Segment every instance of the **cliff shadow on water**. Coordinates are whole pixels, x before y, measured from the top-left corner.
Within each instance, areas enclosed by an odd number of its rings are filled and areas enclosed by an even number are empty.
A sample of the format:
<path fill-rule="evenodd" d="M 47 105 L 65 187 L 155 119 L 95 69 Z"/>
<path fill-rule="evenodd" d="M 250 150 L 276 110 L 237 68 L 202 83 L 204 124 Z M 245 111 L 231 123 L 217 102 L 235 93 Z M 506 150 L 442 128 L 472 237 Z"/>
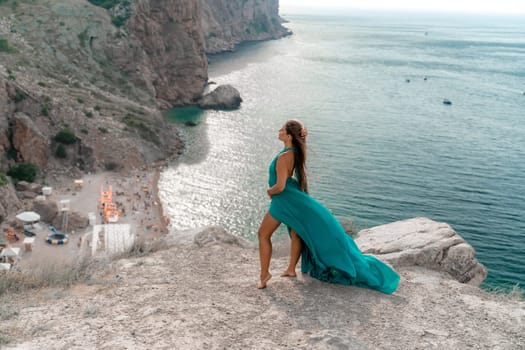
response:
<path fill-rule="evenodd" d="M 250 41 L 237 44 L 235 51 L 231 51 L 214 54 L 208 54 L 208 60 L 209 64 L 208 69 L 209 77 L 212 82 L 217 76 L 228 74 L 234 71 L 239 71 L 252 64 L 262 63 L 266 62 L 273 57 L 275 53 L 272 49 L 272 43 L 268 41 Z M 290 37 L 280 38 L 279 40 L 286 40 Z"/>
<path fill-rule="evenodd" d="M 185 106 L 181 107 L 175 107 L 168 110 L 164 113 L 165 120 L 176 124 L 181 133 L 186 149 L 183 156 L 177 158 L 176 164 L 180 162 L 188 164 L 188 165 L 201 163 L 206 160 L 210 149 L 210 142 L 208 132 L 207 133 L 208 127 L 205 121 L 208 112 L 196 106 Z"/>

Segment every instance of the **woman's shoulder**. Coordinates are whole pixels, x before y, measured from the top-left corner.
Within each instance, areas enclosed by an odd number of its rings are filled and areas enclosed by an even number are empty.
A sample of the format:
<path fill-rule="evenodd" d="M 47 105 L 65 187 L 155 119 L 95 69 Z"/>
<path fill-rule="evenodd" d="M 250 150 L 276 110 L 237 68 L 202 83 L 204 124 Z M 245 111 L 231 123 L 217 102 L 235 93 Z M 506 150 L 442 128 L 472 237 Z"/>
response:
<path fill-rule="evenodd" d="M 278 154 L 278 156 L 280 156 L 284 154 L 291 154 L 293 155 L 296 149 L 293 147 L 287 147 L 289 148 L 285 148 L 281 150 Z"/>
<path fill-rule="evenodd" d="M 279 159 L 277 160 L 282 160 L 288 162 L 293 162 L 294 160 L 294 150 L 292 149 L 287 149 L 289 150 L 284 150 L 279 153 L 277 157 Z"/>
<path fill-rule="evenodd" d="M 293 156 L 295 151 L 295 148 L 291 147 L 290 148 L 286 148 L 280 151 L 278 155 L 279 157 L 287 155 L 288 156 Z"/>

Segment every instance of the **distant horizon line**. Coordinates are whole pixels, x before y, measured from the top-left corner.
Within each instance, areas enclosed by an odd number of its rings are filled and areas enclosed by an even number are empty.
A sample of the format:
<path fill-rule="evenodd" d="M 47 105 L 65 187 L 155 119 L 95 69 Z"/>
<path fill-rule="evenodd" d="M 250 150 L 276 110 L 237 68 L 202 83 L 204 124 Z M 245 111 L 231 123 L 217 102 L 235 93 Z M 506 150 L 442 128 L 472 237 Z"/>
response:
<path fill-rule="evenodd" d="M 312 14 L 327 15 L 325 14 L 342 15 L 358 12 L 377 13 L 386 14 L 390 13 L 401 14 L 435 14 L 483 16 L 502 16 L 525 17 L 525 10 L 522 12 L 517 12 L 503 11 L 499 12 L 489 11 L 473 11 L 465 10 L 443 9 L 432 9 L 410 8 L 370 8 L 360 7 L 338 6 L 331 6 L 327 7 L 319 6 L 286 6 L 283 8 L 280 4 L 279 9 L 279 14 Z"/>

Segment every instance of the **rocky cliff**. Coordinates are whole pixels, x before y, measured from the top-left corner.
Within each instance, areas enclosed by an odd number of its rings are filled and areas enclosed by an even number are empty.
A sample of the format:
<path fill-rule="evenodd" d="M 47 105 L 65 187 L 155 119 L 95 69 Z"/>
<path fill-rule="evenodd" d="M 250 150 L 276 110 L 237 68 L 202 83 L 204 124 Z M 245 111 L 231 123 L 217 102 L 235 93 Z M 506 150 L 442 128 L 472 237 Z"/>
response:
<path fill-rule="evenodd" d="M 238 0 L 222 1 L 200 0 L 120 0 L 108 1 L 66 0 L 45 0 L 23 1 L 8 0 L 0 2 L 0 171 L 18 162 L 30 162 L 39 166 L 44 175 L 103 169 L 124 169 L 166 158 L 181 149 L 177 130 L 163 119 L 161 110 L 170 106 L 194 103 L 201 96 L 207 81 L 207 52 L 229 50 L 243 40 L 261 40 L 279 37 L 288 33 L 280 24 L 277 0 Z M 66 128 L 72 130 L 77 141 L 65 145 L 55 141 L 55 134 Z"/>
<path fill-rule="evenodd" d="M 233 1 L 229 0 L 201 0 L 202 6 L 201 23 L 205 36 L 205 48 L 207 53 L 217 53 L 232 50 L 241 42 L 263 40 L 280 38 L 290 34 L 289 30 L 283 27 L 279 15 L 279 0 L 273 0 L 262 1 L 258 0 L 237 0 Z"/>
<path fill-rule="evenodd" d="M 162 59 L 151 54 L 150 40 L 161 46 L 181 34 L 176 31 L 170 36 L 148 30 L 152 37 L 142 37 L 139 29 L 115 27 L 108 11 L 82 0 L 42 1 L 16 2 L 15 6 L 6 1 L 0 7 L 0 35 L 4 49 L 0 51 L 0 151 L 0 165 L 4 169 L 18 162 L 30 162 L 39 166 L 45 178 L 51 173 L 62 173 L 72 175 L 81 171 L 104 169 L 123 169 L 137 167 L 166 157 L 177 152 L 181 144 L 175 128 L 164 120 L 158 107 L 164 100 L 187 102 L 200 91 L 176 84 L 175 74 L 165 74 L 167 70 L 174 71 L 172 66 L 164 67 Z M 184 73 L 189 77 L 194 75 L 200 90 L 205 81 L 206 63 L 201 42 L 198 54 L 201 58 L 195 65 L 201 70 Z M 147 17 L 149 26 L 157 23 L 151 13 L 156 11 L 143 1 L 135 4 L 140 10 L 133 21 L 140 24 L 140 18 Z M 55 135 L 66 128 L 72 131 L 77 141 L 64 144 L 55 141 Z M 181 14 L 181 22 L 190 13 L 195 12 L 193 8 Z M 187 96 L 182 96 L 175 91 L 182 90 L 187 91 Z M 158 57 L 165 57 L 166 53 L 158 51 Z M 155 35 L 162 38 L 162 42 L 155 41 Z M 179 49 L 189 51 L 185 46 Z M 187 61 L 180 64 L 188 65 Z"/>

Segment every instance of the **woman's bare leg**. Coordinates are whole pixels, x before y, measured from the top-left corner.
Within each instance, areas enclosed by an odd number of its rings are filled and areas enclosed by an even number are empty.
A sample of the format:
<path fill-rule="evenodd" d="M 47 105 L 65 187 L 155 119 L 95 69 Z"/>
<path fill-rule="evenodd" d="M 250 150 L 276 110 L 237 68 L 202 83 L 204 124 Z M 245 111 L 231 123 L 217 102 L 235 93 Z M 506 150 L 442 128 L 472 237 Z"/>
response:
<path fill-rule="evenodd" d="M 291 243 L 290 252 L 290 260 L 288 268 L 281 274 L 281 277 L 296 277 L 297 275 L 295 271 L 301 252 L 302 248 L 302 242 L 300 238 L 293 229 L 290 232 Z"/>
<path fill-rule="evenodd" d="M 280 222 L 276 220 L 267 212 L 263 219 L 263 220 L 258 231 L 259 249 L 260 260 L 261 270 L 260 277 L 260 281 L 257 285 L 257 288 L 261 289 L 266 287 L 266 283 L 269 281 L 272 276 L 269 271 L 270 260 L 272 253 L 272 248 L 271 237 L 274 232 L 280 224 Z"/>

